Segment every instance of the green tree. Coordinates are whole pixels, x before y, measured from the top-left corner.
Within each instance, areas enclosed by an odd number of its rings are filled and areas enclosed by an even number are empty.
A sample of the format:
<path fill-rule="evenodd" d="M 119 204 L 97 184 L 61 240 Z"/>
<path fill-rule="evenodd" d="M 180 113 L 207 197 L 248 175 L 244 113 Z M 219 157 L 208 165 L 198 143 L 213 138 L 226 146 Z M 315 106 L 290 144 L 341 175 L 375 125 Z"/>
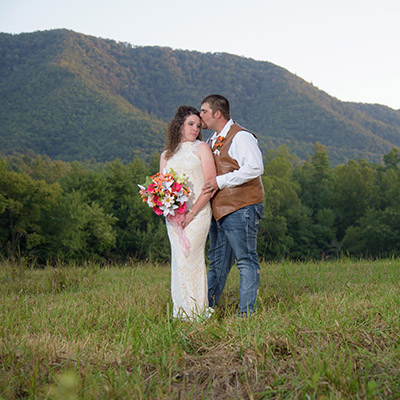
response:
<path fill-rule="evenodd" d="M 41 180 L 34 180 L 28 174 L 11 171 L 4 160 L 0 160 L 0 234 L 1 246 L 3 254 L 8 252 L 12 256 L 19 254 L 23 255 L 29 252 L 34 252 L 35 249 L 46 240 L 42 228 L 45 213 L 53 208 L 62 193 L 58 183 L 50 185 Z"/>
<path fill-rule="evenodd" d="M 51 259 L 78 260 L 80 261 L 105 255 L 105 252 L 114 248 L 116 243 L 116 233 L 114 229 L 115 219 L 112 215 L 106 213 L 96 202 L 88 203 L 85 194 L 79 191 L 73 191 L 63 195 L 55 207 L 47 213 L 48 221 L 46 228 L 47 240 L 41 250 L 44 258 Z"/>
<path fill-rule="evenodd" d="M 97 164 L 89 165 L 74 161 L 71 165 L 69 172 L 63 175 L 60 180 L 61 187 L 65 193 L 70 193 L 74 191 L 80 191 L 88 203 L 96 202 L 102 206 L 107 211 L 112 201 L 112 196 L 109 189 L 109 185 L 103 171 L 104 168 L 102 164 Z"/>
<path fill-rule="evenodd" d="M 332 205 L 336 216 L 337 231 L 338 239 L 341 240 L 349 226 L 355 225 L 360 218 L 365 215 L 367 209 L 374 199 L 374 187 L 375 175 L 373 167 L 364 161 L 357 162 L 352 160 L 346 165 L 340 164 L 335 170 L 333 188 L 334 188 Z"/>
<path fill-rule="evenodd" d="M 343 247 L 348 253 L 360 256 L 372 256 L 376 257 L 387 256 L 398 256 L 400 252 L 400 175 L 398 151 L 395 149 L 384 156 L 384 165 L 375 166 L 374 171 L 374 183 L 370 197 L 366 203 L 362 204 L 366 209 L 364 214 L 355 223 L 348 227 L 342 241 Z"/>
<path fill-rule="evenodd" d="M 268 152 L 263 179 L 263 183 L 265 192 L 265 218 L 261 220 L 259 228 L 259 242 L 258 246 L 260 255 L 266 259 L 272 259 L 288 257 L 299 259 L 304 258 L 310 254 L 310 225 L 311 221 L 309 209 L 303 206 L 299 197 L 300 189 L 300 185 L 293 180 L 293 170 L 294 164 L 298 161 L 297 157 L 289 153 L 288 146 L 281 146 L 275 151 Z"/>
<path fill-rule="evenodd" d="M 295 169 L 294 175 L 295 179 L 301 186 L 301 199 L 304 205 L 308 206 L 312 210 L 314 217 L 318 212 L 318 210 L 331 208 L 331 204 L 333 189 L 333 172 L 330 166 L 328 153 L 325 147 L 318 143 L 315 144 L 314 153 L 301 167 Z"/>
<path fill-rule="evenodd" d="M 398 257 L 400 254 L 400 209 L 387 208 L 384 210 L 368 209 L 365 215 L 361 218 L 356 226 L 350 226 L 347 230 L 342 242 L 344 251 L 352 255 L 368 257 L 387 257 L 391 256 Z"/>
<path fill-rule="evenodd" d="M 9 168 L 17 172 L 25 172 L 32 178 L 35 180 L 43 180 L 49 184 L 57 182 L 70 170 L 70 164 L 59 160 L 52 161 L 48 156 L 35 155 L 32 151 L 25 154 L 20 154 L 13 156 L 9 156 L 6 158 Z"/>
<path fill-rule="evenodd" d="M 388 169 L 393 169 L 398 170 L 400 163 L 400 156 L 399 151 L 397 148 L 393 148 L 389 153 L 384 155 L 383 158 L 384 164 L 387 170 Z"/>
<path fill-rule="evenodd" d="M 329 256 L 333 252 L 337 253 L 338 247 L 336 239 L 336 230 L 334 225 L 335 219 L 335 214 L 332 208 L 333 186 L 334 181 L 332 168 L 330 167 L 329 156 L 326 148 L 318 143 L 315 144 L 314 153 L 303 165 L 296 167 L 293 174 L 293 178 L 301 188 L 299 195 L 303 206 L 309 210 L 310 220 L 307 226 L 307 242 L 304 242 L 303 251 L 305 255 L 315 258 L 319 258 Z M 308 246 L 307 252 L 305 246 Z"/>

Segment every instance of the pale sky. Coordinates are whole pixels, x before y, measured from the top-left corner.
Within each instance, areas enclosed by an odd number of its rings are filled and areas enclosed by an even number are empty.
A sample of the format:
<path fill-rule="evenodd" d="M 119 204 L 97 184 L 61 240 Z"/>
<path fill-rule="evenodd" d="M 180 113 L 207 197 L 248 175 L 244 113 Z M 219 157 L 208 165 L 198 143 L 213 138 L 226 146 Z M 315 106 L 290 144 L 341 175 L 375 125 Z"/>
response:
<path fill-rule="evenodd" d="M 0 0 L 0 32 L 15 33 L 64 28 L 88 35 L 129 43 L 136 46 L 153 45 L 204 52 L 224 52 L 273 63 L 286 69 L 340 100 L 381 104 L 400 110 L 400 0 L 204 0 L 200 1 L 174 0 Z"/>

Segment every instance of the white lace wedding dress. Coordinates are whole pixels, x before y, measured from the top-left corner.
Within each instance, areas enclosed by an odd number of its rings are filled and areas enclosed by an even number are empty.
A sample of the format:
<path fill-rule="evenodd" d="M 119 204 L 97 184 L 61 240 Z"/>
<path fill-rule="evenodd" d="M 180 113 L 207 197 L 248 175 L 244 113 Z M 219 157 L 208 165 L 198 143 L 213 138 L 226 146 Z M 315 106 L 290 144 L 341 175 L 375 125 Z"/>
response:
<path fill-rule="evenodd" d="M 205 259 L 205 245 L 211 221 L 211 208 L 209 202 L 195 217 L 183 232 L 190 242 L 190 248 L 186 255 L 180 242 L 179 237 L 174 227 L 167 221 L 167 227 L 171 248 L 171 290 L 173 305 L 173 317 L 190 320 L 198 318 L 210 317 L 212 310 L 208 307 L 207 282 Z M 200 158 L 196 154 L 196 146 L 201 142 L 197 140 L 193 142 L 182 142 L 179 146 L 178 150 L 166 163 L 166 173 L 172 168 L 178 175 L 185 174 L 188 178 L 188 183 L 191 193 L 187 204 L 189 209 L 194 203 L 197 197 L 201 193 L 204 182 Z"/>

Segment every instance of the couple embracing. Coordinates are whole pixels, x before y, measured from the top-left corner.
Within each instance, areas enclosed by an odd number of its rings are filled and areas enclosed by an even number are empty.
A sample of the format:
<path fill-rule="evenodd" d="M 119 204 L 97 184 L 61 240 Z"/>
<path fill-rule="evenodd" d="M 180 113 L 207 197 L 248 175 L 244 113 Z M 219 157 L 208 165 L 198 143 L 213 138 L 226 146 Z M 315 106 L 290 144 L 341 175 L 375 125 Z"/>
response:
<path fill-rule="evenodd" d="M 173 169 L 177 174 L 186 174 L 191 192 L 182 224 L 185 235 L 189 243 L 189 251 L 183 251 L 178 232 L 167 217 L 167 227 L 171 248 L 171 291 L 173 303 L 173 317 L 190 320 L 209 317 L 219 302 L 229 273 L 235 261 L 240 273 L 239 316 L 248 316 L 257 310 L 257 293 L 260 280 L 260 268 L 257 251 L 257 238 L 258 224 L 264 213 L 264 193 L 261 178 L 263 171 L 262 155 L 255 135 L 233 122 L 230 116 L 230 108 L 228 100 L 223 96 L 214 94 L 206 97 L 201 104 L 201 112 L 190 106 L 179 107 L 173 120 L 169 123 L 166 138 L 166 148 L 160 158 L 160 173 Z M 215 131 L 205 144 L 201 139 L 201 128 Z M 209 234 L 209 248 L 208 252 L 209 270 L 207 275 L 205 261 L 205 246 Z"/>

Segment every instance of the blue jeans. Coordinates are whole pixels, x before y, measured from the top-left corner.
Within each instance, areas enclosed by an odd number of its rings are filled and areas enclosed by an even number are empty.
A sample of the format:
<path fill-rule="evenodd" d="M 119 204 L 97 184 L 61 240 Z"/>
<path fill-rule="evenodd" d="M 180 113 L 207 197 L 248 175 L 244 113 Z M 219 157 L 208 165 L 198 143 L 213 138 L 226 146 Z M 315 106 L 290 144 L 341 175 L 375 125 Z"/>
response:
<path fill-rule="evenodd" d="M 217 306 L 226 283 L 227 278 L 232 266 L 235 261 L 240 273 L 239 314 L 247 314 L 248 310 L 250 314 L 256 309 L 256 300 L 260 279 L 260 269 L 257 251 L 257 234 L 259 222 L 264 215 L 264 204 L 261 203 L 244 207 L 224 217 L 217 221 L 213 218 L 211 224 L 209 236 L 209 247 L 208 256 L 209 260 L 208 285 L 208 295 L 209 305 L 213 307 Z"/>

